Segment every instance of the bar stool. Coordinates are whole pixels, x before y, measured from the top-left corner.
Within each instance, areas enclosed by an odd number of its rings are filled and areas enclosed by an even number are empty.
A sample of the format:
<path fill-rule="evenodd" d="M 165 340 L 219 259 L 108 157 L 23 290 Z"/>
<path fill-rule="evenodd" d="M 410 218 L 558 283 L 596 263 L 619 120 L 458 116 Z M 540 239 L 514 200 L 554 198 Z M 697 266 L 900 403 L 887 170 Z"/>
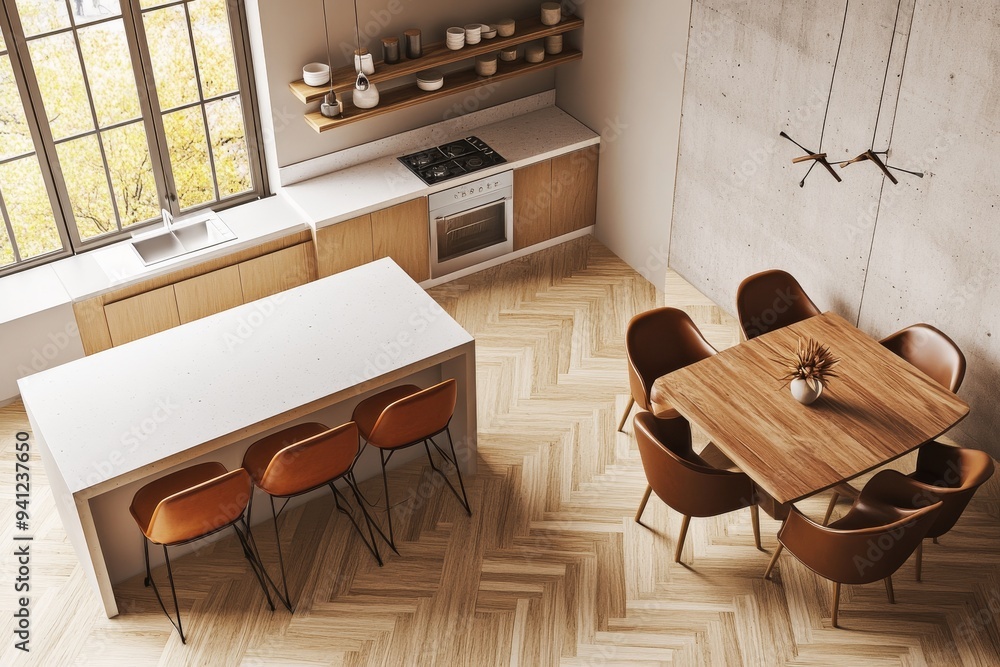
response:
<path fill-rule="evenodd" d="M 152 586 L 162 610 L 180 634 L 182 642 L 186 644 L 167 547 L 186 544 L 231 527 L 237 535 L 244 552 L 266 597 L 271 610 L 275 609 L 262 575 L 263 567 L 248 537 L 249 529 L 245 515 L 252 488 L 251 479 L 247 471 L 241 468 L 230 472 L 220 462 L 208 462 L 189 467 L 165 476 L 145 485 L 136 492 L 130 506 L 130 511 L 144 537 L 143 542 L 146 571 L 145 586 Z M 166 608 L 151 574 L 148 547 L 150 542 L 162 545 L 177 620 L 175 622 Z"/>
<path fill-rule="evenodd" d="M 346 515 L 361 539 L 379 564 L 383 564 L 376 545 L 370 518 L 358 493 L 352 468 L 360 452 L 358 430 L 353 421 L 331 429 L 320 423 L 312 422 L 292 426 L 262 438 L 250 446 L 244 455 L 243 466 L 248 472 L 254 484 L 269 496 L 282 580 L 284 597 L 265 570 L 265 575 L 283 604 L 291 611 L 291 606 L 277 520 L 290 498 L 304 494 L 328 485 L 333 494 L 337 510 Z M 370 539 L 366 539 L 359 525 L 350 512 L 341 505 L 341 499 L 349 507 L 347 499 L 334 484 L 341 479 L 347 484 L 361 509 L 367 526 Z M 275 498 L 286 499 L 280 510 L 275 510 Z M 248 516 L 253 512 L 251 498 Z"/>
<path fill-rule="evenodd" d="M 409 384 L 391 388 L 366 399 L 357 405 L 353 412 L 352 418 L 365 441 L 379 450 L 389 532 L 388 539 L 377 525 L 378 531 L 396 553 L 391 515 L 386 467 L 393 454 L 399 450 L 423 443 L 432 469 L 441 476 L 468 514 L 472 516 L 449 427 L 457 402 L 457 382 L 453 379 L 449 379 L 426 389 Z M 461 491 L 461 496 L 441 469 L 436 466 L 431 453 L 430 444 L 444 460 L 455 467 Z M 447 436 L 451 452 L 450 457 L 432 438 L 444 432 Z"/>

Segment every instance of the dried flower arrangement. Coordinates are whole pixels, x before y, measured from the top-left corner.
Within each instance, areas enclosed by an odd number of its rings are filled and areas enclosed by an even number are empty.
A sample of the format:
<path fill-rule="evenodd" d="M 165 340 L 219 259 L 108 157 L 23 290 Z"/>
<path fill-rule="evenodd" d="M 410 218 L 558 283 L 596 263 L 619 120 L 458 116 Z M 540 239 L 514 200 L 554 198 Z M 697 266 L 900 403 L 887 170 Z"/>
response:
<path fill-rule="evenodd" d="M 840 360 L 833 355 L 827 346 L 823 345 L 812 339 L 808 339 L 805 344 L 799 338 L 797 350 L 794 356 L 776 360 L 786 368 L 786 373 L 778 379 L 786 383 L 796 379 L 818 381 L 824 385 L 837 376 L 832 369 Z"/>

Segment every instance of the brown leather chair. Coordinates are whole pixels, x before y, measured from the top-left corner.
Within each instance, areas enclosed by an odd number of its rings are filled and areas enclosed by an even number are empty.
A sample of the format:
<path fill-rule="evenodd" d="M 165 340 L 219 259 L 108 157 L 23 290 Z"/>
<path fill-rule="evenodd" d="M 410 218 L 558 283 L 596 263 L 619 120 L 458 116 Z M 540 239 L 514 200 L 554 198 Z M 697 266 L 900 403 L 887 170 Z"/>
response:
<path fill-rule="evenodd" d="M 954 393 L 958 391 L 964 379 L 966 371 L 966 359 L 960 348 L 946 335 L 934 327 L 926 324 L 916 324 L 903 329 L 883 339 L 881 344 Z"/>
<path fill-rule="evenodd" d="M 935 540 L 951 530 L 962 514 L 979 487 L 991 478 L 994 472 L 994 463 L 991 456 L 980 450 L 954 447 L 933 441 L 922 446 L 919 451 L 916 470 L 908 476 L 925 497 L 940 499 L 944 506 L 926 536 Z M 922 541 L 916 548 L 916 580 L 921 581 L 922 557 Z"/>
<path fill-rule="evenodd" d="M 706 340 L 690 317 L 682 310 L 666 307 L 643 312 L 633 317 L 627 327 L 625 339 L 631 396 L 617 430 L 621 432 L 634 405 L 638 404 L 641 410 L 653 412 L 662 418 L 672 418 L 680 416 L 659 393 L 654 383 L 656 379 L 671 372 L 716 354 L 715 348 Z"/>
<path fill-rule="evenodd" d="M 966 371 L 966 360 L 960 348 L 944 333 L 927 324 L 916 324 L 901 330 L 883 339 L 881 344 L 954 393 L 958 391 L 964 379 Z M 852 498 L 857 496 L 857 490 L 849 484 L 843 483 L 834 488 L 823 523 L 828 522 L 840 497 L 845 496 Z M 918 548 L 918 559 L 921 552 Z M 918 580 L 920 575 L 918 566 Z"/>
<path fill-rule="evenodd" d="M 320 423 L 312 422 L 290 426 L 254 442 L 246 451 L 242 465 L 247 470 L 256 486 L 269 495 L 272 517 L 284 593 L 280 592 L 269 575 L 267 576 L 279 598 L 290 611 L 292 610 L 278 528 L 277 519 L 289 499 L 325 486 L 329 487 L 333 494 L 337 510 L 346 515 L 362 541 L 381 567 L 382 560 L 378 552 L 369 517 L 358 492 L 353 473 L 353 467 L 361 451 L 356 423 L 350 422 L 332 429 Z M 350 504 L 335 484 L 339 479 L 343 481 L 351 491 L 362 512 L 368 531 L 367 539 L 348 508 Z M 275 498 L 286 499 L 281 509 L 276 511 Z M 252 516 L 252 497 L 247 512 Z"/>
<path fill-rule="evenodd" d="M 641 523 L 640 519 L 651 493 L 655 492 L 662 502 L 684 515 L 674 554 L 675 561 L 679 563 L 689 523 L 691 517 L 711 517 L 750 506 L 756 547 L 760 549 L 759 515 L 757 511 L 755 485 L 745 473 L 719 469 L 709 466 L 692 448 L 690 424 L 682 417 L 663 419 L 645 411 L 637 414 L 633 421 L 643 466 L 648 482 L 647 488 L 635 517 L 636 523 Z"/>
<path fill-rule="evenodd" d="M 747 341 L 768 332 L 789 325 L 822 313 L 792 275 L 782 270 L 768 270 L 753 275 L 743 280 L 737 289 L 736 306 L 743 333 Z"/>
<path fill-rule="evenodd" d="M 864 584 L 884 580 L 889 603 L 894 603 L 891 575 L 909 558 L 940 515 L 943 504 L 935 499 L 925 497 L 911 479 L 893 470 L 884 470 L 875 475 L 863 489 L 849 512 L 833 524 L 826 526 L 811 521 L 793 507 L 778 534 L 779 544 L 765 572 L 768 579 L 782 551 L 785 547 L 811 570 L 835 583 L 832 610 L 832 625 L 837 628 L 841 584 Z"/>
<path fill-rule="evenodd" d="M 146 570 L 145 587 L 152 585 L 160 606 L 180 635 L 182 642 L 186 644 L 167 547 L 186 544 L 231 527 L 237 535 L 246 557 L 265 595 L 272 612 L 274 607 L 262 574 L 263 568 L 251 540 L 245 514 L 252 489 L 251 477 L 243 468 L 228 472 L 221 463 L 209 462 L 195 465 L 167 475 L 145 485 L 135 493 L 129 509 L 142 534 Z M 162 545 L 177 620 L 175 622 L 166 608 L 151 574 L 148 547 L 150 542 Z"/>
<path fill-rule="evenodd" d="M 376 525 L 378 531 L 394 551 L 398 552 L 395 546 L 386 467 L 391 457 L 396 451 L 418 444 L 423 444 L 433 471 L 440 475 L 470 516 L 471 512 L 449 426 L 457 402 L 457 382 L 452 378 L 423 390 L 414 385 L 404 385 L 391 388 L 366 399 L 357 405 L 351 418 L 356 423 L 361 436 L 370 445 L 378 448 L 381 462 L 389 534 L 388 538 Z M 447 463 L 456 469 L 461 495 L 442 470 L 437 467 L 431 453 L 431 445 Z M 450 456 L 432 439 L 442 433 L 446 433 L 451 451 Z"/>

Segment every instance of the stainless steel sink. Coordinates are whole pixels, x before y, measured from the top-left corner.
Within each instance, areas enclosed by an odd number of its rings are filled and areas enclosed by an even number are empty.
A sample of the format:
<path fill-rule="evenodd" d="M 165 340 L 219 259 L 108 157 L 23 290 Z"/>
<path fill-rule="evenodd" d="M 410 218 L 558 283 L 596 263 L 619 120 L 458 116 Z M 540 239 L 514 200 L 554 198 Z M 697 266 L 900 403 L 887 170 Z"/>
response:
<path fill-rule="evenodd" d="M 236 235 L 213 212 L 186 220 L 177 222 L 167 228 L 161 228 L 152 232 L 136 234 L 131 243 L 144 265 L 148 266 L 235 239 Z"/>

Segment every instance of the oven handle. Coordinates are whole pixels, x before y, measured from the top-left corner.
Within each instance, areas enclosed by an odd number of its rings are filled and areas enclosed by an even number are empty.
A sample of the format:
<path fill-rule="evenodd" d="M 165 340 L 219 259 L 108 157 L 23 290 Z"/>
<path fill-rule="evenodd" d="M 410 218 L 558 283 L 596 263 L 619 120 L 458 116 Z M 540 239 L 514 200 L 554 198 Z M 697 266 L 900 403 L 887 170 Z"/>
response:
<path fill-rule="evenodd" d="M 440 216 L 435 218 L 436 222 L 446 221 L 454 218 L 471 214 L 509 200 L 511 197 L 504 197 L 480 206 L 447 216 Z"/>

